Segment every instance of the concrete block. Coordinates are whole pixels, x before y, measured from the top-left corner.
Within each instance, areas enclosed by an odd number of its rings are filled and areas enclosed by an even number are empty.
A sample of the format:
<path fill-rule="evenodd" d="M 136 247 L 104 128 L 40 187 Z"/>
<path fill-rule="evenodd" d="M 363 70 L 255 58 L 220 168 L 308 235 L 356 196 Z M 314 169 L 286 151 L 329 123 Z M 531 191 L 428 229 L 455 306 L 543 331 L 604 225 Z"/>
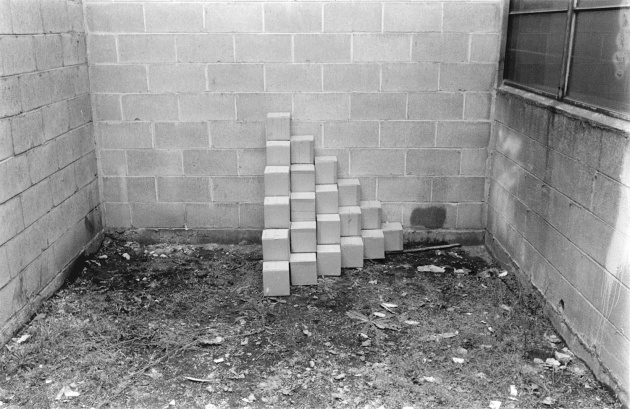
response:
<path fill-rule="evenodd" d="M 155 176 L 159 175 L 170 176 L 183 174 L 182 152 L 173 150 L 127 150 L 128 170 L 129 176 Z"/>
<path fill-rule="evenodd" d="M 66 67 L 45 72 L 50 76 L 51 98 L 53 103 L 73 98 L 77 95 L 77 89 L 87 84 L 81 83 L 86 80 L 79 78 L 80 73 L 78 70 L 79 67 Z"/>
<path fill-rule="evenodd" d="M 90 34 L 88 37 L 88 41 L 87 46 L 90 57 L 90 61 L 93 63 L 117 63 L 117 57 L 115 35 L 102 35 Z"/>
<path fill-rule="evenodd" d="M 299 35 L 294 36 L 294 46 L 295 62 L 304 63 L 351 63 L 351 36 L 348 34 L 317 34 Z"/>
<path fill-rule="evenodd" d="M 36 0 L 13 0 L 11 3 L 11 14 L 13 30 L 14 34 L 27 34 L 42 33 L 43 29 L 42 18 L 40 8 L 40 1 Z"/>
<path fill-rule="evenodd" d="M 207 31 L 214 32 L 262 32 L 263 26 L 263 8 L 262 4 L 248 3 L 231 3 L 225 4 L 218 3 L 216 4 L 208 4 L 205 8 L 205 22 Z"/>
<path fill-rule="evenodd" d="M 359 206 L 361 201 L 361 187 L 360 183 L 358 179 L 339 179 L 337 183 L 338 187 L 339 206 Z"/>
<path fill-rule="evenodd" d="M 409 119 L 428 120 L 457 120 L 463 118 L 463 93 L 449 92 L 425 92 L 423 93 L 414 93 L 409 95 L 408 108 L 408 113 Z"/>
<path fill-rule="evenodd" d="M 353 57 L 355 62 L 385 62 L 408 61 L 410 57 L 410 49 L 411 43 L 409 34 L 358 34 L 353 37 Z"/>
<path fill-rule="evenodd" d="M 12 136 L 11 131 L 11 124 L 9 119 L 0 120 L 0 161 L 14 155 L 13 146 Z"/>
<path fill-rule="evenodd" d="M 161 149 L 209 148 L 209 136 L 207 122 L 156 122 L 154 126 L 155 142 L 155 147 Z"/>
<path fill-rule="evenodd" d="M 276 64 L 267 64 L 265 67 L 265 83 L 266 91 L 278 92 L 297 91 L 305 92 L 310 91 L 321 91 L 322 83 L 321 66 L 316 64 L 285 64 L 280 63 Z"/>
<path fill-rule="evenodd" d="M 364 252 L 364 246 L 362 237 L 358 236 L 351 237 L 341 237 L 341 268 L 363 268 Z"/>
<path fill-rule="evenodd" d="M 349 95 L 341 93 L 298 93 L 294 95 L 294 118 L 300 120 L 345 120 L 349 119 Z"/>
<path fill-rule="evenodd" d="M 340 244 L 340 218 L 339 214 L 317 214 L 317 244 Z"/>
<path fill-rule="evenodd" d="M 432 191 L 432 201 L 439 202 L 449 202 L 453 203 L 464 202 L 483 202 L 485 182 L 485 177 L 436 177 L 433 182 Z"/>
<path fill-rule="evenodd" d="M 0 55 L 2 55 L 1 64 L 1 71 L 3 75 L 12 75 L 36 71 L 36 63 L 33 51 L 33 37 L 29 36 L 3 36 L 0 40 Z"/>
<path fill-rule="evenodd" d="M 229 226 L 233 230 L 235 225 L 236 225 L 240 228 L 261 230 L 264 226 L 264 213 L 263 204 L 259 203 L 240 203 L 238 205 L 239 219 L 238 224 L 233 224 Z M 230 205 L 236 205 L 235 203 Z"/>
<path fill-rule="evenodd" d="M 253 177 L 239 176 L 237 177 L 213 177 L 212 181 L 213 185 L 213 200 L 216 202 L 247 202 L 262 203 L 264 195 L 264 177 Z"/>
<path fill-rule="evenodd" d="M 364 259 L 381 259 L 385 258 L 385 243 L 383 231 L 380 228 L 375 230 L 362 230 L 361 235 L 364 245 Z"/>
<path fill-rule="evenodd" d="M 490 135 L 490 123 L 470 122 L 463 122 L 442 122 L 438 123 L 436 142 L 437 147 L 483 148 L 488 146 Z"/>
<path fill-rule="evenodd" d="M 2 118 L 18 114 L 22 111 L 20 89 L 18 77 L 10 77 L 0 78 L 0 118 Z"/>
<path fill-rule="evenodd" d="M 315 202 L 315 192 L 292 192 L 290 197 L 291 219 L 292 222 L 303 221 L 316 221 Z"/>
<path fill-rule="evenodd" d="M 405 150 L 401 149 L 359 149 L 351 150 L 350 154 L 351 158 L 351 162 L 350 175 L 377 175 L 381 176 L 388 175 L 403 175 L 405 171 Z"/>
<path fill-rule="evenodd" d="M 89 30 L 97 32 L 111 32 L 115 33 L 126 32 L 145 32 L 143 4 L 126 4 L 116 3 L 117 4 L 106 3 L 86 4 L 86 21 Z"/>
<path fill-rule="evenodd" d="M 290 166 L 291 180 L 292 192 L 315 192 L 315 169 L 314 165 L 304 164 L 295 164 Z"/>
<path fill-rule="evenodd" d="M 432 63 L 390 63 L 388 64 L 383 64 L 382 71 L 382 90 L 385 91 L 438 91 L 438 83 L 439 65 Z"/>
<path fill-rule="evenodd" d="M 289 261 L 290 255 L 290 234 L 289 229 L 264 229 L 262 235 L 263 261 Z"/>
<path fill-rule="evenodd" d="M 380 119 L 385 120 L 402 119 L 406 119 L 407 99 L 406 94 L 400 93 L 357 93 L 352 94 L 350 119 L 369 120 Z"/>
<path fill-rule="evenodd" d="M 428 177 L 384 177 L 377 179 L 378 183 L 378 192 L 377 199 L 383 202 L 429 202 L 431 199 L 432 178 Z"/>
<path fill-rule="evenodd" d="M 277 196 L 275 197 L 265 197 L 264 202 L 264 229 L 277 228 L 290 228 L 290 223 L 289 196 Z"/>
<path fill-rule="evenodd" d="M 10 9 L 10 0 L 0 0 L 0 34 L 12 34 L 12 21 Z M 1 287 L 4 283 L 1 283 L 0 286 Z"/>
<path fill-rule="evenodd" d="M 236 99 L 237 117 L 239 121 L 264 121 L 268 112 L 272 111 L 287 110 L 292 110 L 292 97 L 290 94 L 276 93 L 245 93 L 238 94 Z"/>
<path fill-rule="evenodd" d="M 90 94 L 84 94 L 78 97 L 68 100 L 69 128 L 73 129 L 92 121 L 92 115 L 90 98 Z"/>
<path fill-rule="evenodd" d="M 58 159 L 56 149 L 54 142 L 49 142 L 30 150 L 27 154 L 30 176 L 33 183 L 37 183 L 49 176 L 58 170 Z"/>
<path fill-rule="evenodd" d="M 176 177 L 157 177 L 157 190 L 159 202 L 210 202 L 211 198 L 210 193 L 210 177 L 174 176 Z"/>
<path fill-rule="evenodd" d="M 267 116 L 265 125 L 266 137 L 267 141 L 290 141 L 290 113 L 286 112 L 287 113 L 268 113 Z"/>
<path fill-rule="evenodd" d="M 233 175 L 237 175 L 237 154 L 235 150 L 204 150 L 183 150 L 183 157 L 184 174 L 189 175 L 208 176 Z"/>
<path fill-rule="evenodd" d="M 122 105 L 123 118 L 128 121 L 146 121 L 169 120 L 175 120 L 179 119 L 178 104 L 178 97 L 174 94 L 128 94 L 121 97 Z"/>
<path fill-rule="evenodd" d="M 22 101 L 22 108 L 24 112 L 55 102 L 52 98 L 52 84 L 54 83 L 50 76 L 48 71 L 43 72 L 38 72 L 30 74 L 24 74 L 19 77 L 20 89 L 20 93 Z M 71 89 L 70 97 L 74 97 L 74 85 Z"/>
<path fill-rule="evenodd" d="M 145 6 L 145 14 L 146 32 L 153 32 L 167 33 L 174 32 L 202 32 L 204 26 L 202 4 L 187 4 L 183 3 L 169 4 L 164 4 L 147 3 Z"/>
<path fill-rule="evenodd" d="M 361 209 L 362 217 L 362 230 L 380 229 L 381 227 L 382 212 L 381 205 L 380 201 L 361 201 L 360 205 Z"/>
<path fill-rule="evenodd" d="M 453 149 L 414 149 L 407 152 L 407 167 L 406 174 L 411 175 L 421 176 L 436 175 L 454 176 L 459 175 L 461 158 L 461 151 Z"/>
<path fill-rule="evenodd" d="M 63 55 L 63 65 L 68 66 L 72 65 L 83 64 L 87 62 L 86 38 L 84 33 L 71 33 L 67 34 L 65 33 L 61 35 L 62 39 Z"/>
<path fill-rule="evenodd" d="M 238 62 L 292 62 L 292 44 L 291 35 L 286 34 L 272 35 L 253 35 L 243 34 L 241 35 L 235 35 L 235 60 Z"/>
<path fill-rule="evenodd" d="M 337 156 L 319 156 L 315 158 L 315 169 L 316 185 L 333 184 L 337 184 Z"/>
<path fill-rule="evenodd" d="M 339 212 L 341 232 L 341 237 L 354 236 L 358 236 L 361 234 L 362 224 L 362 219 L 361 208 L 358 206 L 344 206 L 339 208 Z"/>
<path fill-rule="evenodd" d="M 61 35 L 41 35 L 33 37 L 33 41 L 36 65 L 39 71 L 61 67 L 63 64 L 63 52 L 61 39 Z"/>
<path fill-rule="evenodd" d="M 13 147 L 16 155 L 42 144 L 45 141 L 43 129 L 43 122 L 41 110 L 35 110 L 11 119 L 11 132 L 13 140 Z"/>
<path fill-rule="evenodd" d="M 48 178 L 47 179 L 31 187 L 20 195 L 22 204 L 22 211 L 24 219 L 24 225 L 29 226 L 44 215 L 46 213 L 53 208 L 51 188 Z"/>
<path fill-rule="evenodd" d="M 266 165 L 266 156 L 265 149 L 246 149 L 237 151 L 238 157 L 238 175 L 261 175 L 264 173 L 264 169 Z"/>
<path fill-rule="evenodd" d="M 310 253 L 316 251 L 317 239 L 317 224 L 313 221 L 305 221 L 303 222 L 291 222 L 290 226 L 291 234 L 291 253 Z"/>
<path fill-rule="evenodd" d="M 266 165 L 271 166 L 290 166 L 291 162 L 291 142 L 287 141 L 268 141 L 266 144 Z"/>
<path fill-rule="evenodd" d="M 234 120 L 236 115 L 234 107 L 234 95 L 213 93 L 194 93 L 192 94 L 180 94 L 179 99 L 181 120 L 186 121 L 225 120 Z"/>
<path fill-rule="evenodd" d="M 290 257 L 290 269 L 291 285 L 317 285 L 317 267 L 316 252 L 311 253 L 292 253 Z"/>
<path fill-rule="evenodd" d="M 422 33 L 413 35 L 412 44 L 412 61 L 433 62 L 443 63 L 448 62 L 459 62 L 463 63 L 468 62 L 469 46 L 469 37 L 468 33 Z"/>
<path fill-rule="evenodd" d="M 186 225 L 190 228 L 200 227 L 201 228 L 233 228 L 239 225 L 239 208 L 238 204 L 232 203 L 190 203 L 186 205 Z"/>
<path fill-rule="evenodd" d="M 264 90 L 265 82 L 262 64 L 211 64 L 207 66 L 208 90 L 212 92 L 261 92 Z"/>
<path fill-rule="evenodd" d="M 66 1 L 62 0 L 51 0 L 47 1 L 41 2 L 41 12 L 43 27 L 43 31 L 46 33 L 57 33 L 70 31 L 70 26 L 67 14 Z"/>
<path fill-rule="evenodd" d="M 167 65 L 149 65 L 149 90 L 152 92 L 193 92 L 206 90 L 206 81 L 205 66 L 200 64 L 172 64 Z"/>
<path fill-rule="evenodd" d="M 501 22 L 500 3 L 473 3 L 461 4 L 451 3 L 449 4 L 444 4 L 444 13 L 442 30 L 446 32 L 463 32 L 467 33 L 478 32 L 490 32 L 499 33 Z"/>
<path fill-rule="evenodd" d="M 322 28 L 322 8 L 320 4 L 314 3 L 305 3 L 290 2 L 286 3 L 265 3 L 264 8 L 264 26 L 265 32 L 272 33 L 292 33 L 315 32 L 321 32 Z"/>
<path fill-rule="evenodd" d="M 324 4 L 324 32 L 380 32 L 382 19 L 381 5 L 376 3 L 356 3 L 328 3 Z"/>
<path fill-rule="evenodd" d="M 0 204 L 0 221 L 3 227 L 0 231 L 0 246 L 15 236 L 25 228 L 23 217 L 21 199 L 17 196 L 12 199 Z"/>
<path fill-rule="evenodd" d="M 401 223 L 397 222 L 387 222 L 382 224 L 382 229 L 384 237 L 384 248 L 386 252 L 391 251 L 403 251 L 403 228 Z"/>
<path fill-rule="evenodd" d="M 339 201 L 338 196 L 338 189 L 336 184 L 330 184 L 326 185 L 315 185 L 316 201 L 316 214 L 333 214 L 338 213 L 339 210 L 338 205 Z"/>
<path fill-rule="evenodd" d="M 364 92 L 374 92 L 380 90 L 380 68 L 378 64 L 353 64 L 325 64 L 323 67 L 323 91 L 329 91 Z M 331 5 L 337 3 L 330 3 Z"/>
<path fill-rule="evenodd" d="M 435 123 L 426 121 L 389 121 L 381 123 L 381 146 L 389 148 L 409 148 L 430 147 L 434 146 L 435 141 L 436 127 Z"/>
<path fill-rule="evenodd" d="M 180 34 L 176 36 L 177 56 L 178 62 L 187 63 L 209 63 L 234 62 L 233 36 L 224 34 Z"/>
<path fill-rule="evenodd" d="M 341 276 L 341 246 L 338 244 L 334 245 L 317 245 L 317 274 L 320 276 Z"/>
<path fill-rule="evenodd" d="M 290 296 L 290 284 L 289 261 L 286 261 L 267 261 L 263 263 L 263 294 L 266 296 Z"/>
<path fill-rule="evenodd" d="M 440 89 L 446 91 L 491 91 L 494 85 L 495 64 L 441 64 L 440 71 Z"/>
<path fill-rule="evenodd" d="M 292 136 L 290 143 L 290 158 L 291 164 L 312 164 L 314 161 L 314 136 L 310 135 L 306 135 L 304 136 Z M 316 181 L 317 179 L 317 166 L 316 168 Z"/>
<path fill-rule="evenodd" d="M 101 92 L 116 93 L 139 92 L 148 92 L 146 67 L 141 65 L 92 65 L 90 68 L 90 80 L 92 91 L 96 93 Z"/>
<path fill-rule="evenodd" d="M 245 149 L 252 148 L 265 148 L 265 138 L 264 123 L 260 122 L 213 121 L 208 123 L 213 148 L 240 148 Z"/>
<path fill-rule="evenodd" d="M 106 149 L 119 149 L 152 148 L 151 123 L 135 121 L 133 122 L 97 122 L 95 128 L 95 135 L 101 148 Z M 63 129 L 63 126 L 55 127 L 56 128 Z"/>
<path fill-rule="evenodd" d="M 44 132 L 44 136 L 46 140 L 50 140 L 68 131 L 70 126 L 69 123 L 69 119 L 68 102 L 64 100 L 60 102 L 44 106 L 42 109 Z"/>
<path fill-rule="evenodd" d="M 437 32 L 441 31 L 442 19 L 442 5 L 438 3 L 393 3 L 384 5 L 383 28 L 383 32 Z"/>
<path fill-rule="evenodd" d="M 265 196 L 289 196 L 291 183 L 289 173 L 289 166 L 266 166 L 264 173 Z"/>
<path fill-rule="evenodd" d="M 126 63 L 153 63 L 176 62 L 175 35 L 159 34 L 152 35 L 122 35 L 118 36 L 118 46 L 119 62 Z"/>
<path fill-rule="evenodd" d="M 379 147 L 379 125 L 378 121 L 335 121 L 333 122 L 324 122 L 324 128 L 325 140 L 323 144 L 325 148 L 335 148 L 344 149 L 356 147 Z"/>

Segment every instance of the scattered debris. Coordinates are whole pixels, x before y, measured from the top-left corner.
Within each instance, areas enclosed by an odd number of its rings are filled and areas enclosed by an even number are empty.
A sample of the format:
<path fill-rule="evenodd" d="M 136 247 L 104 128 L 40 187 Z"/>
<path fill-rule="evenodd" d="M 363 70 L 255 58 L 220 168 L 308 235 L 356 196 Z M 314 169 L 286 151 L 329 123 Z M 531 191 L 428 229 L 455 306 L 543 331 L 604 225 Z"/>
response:
<path fill-rule="evenodd" d="M 500 409 L 502 402 L 500 401 L 490 401 L 489 406 L 487 406 L 491 409 Z"/>
<path fill-rule="evenodd" d="M 30 334 L 25 334 L 23 335 L 17 339 L 14 339 L 16 344 L 21 344 L 27 341 L 31 336 Z"/>
<path fill-rule="evenodd" d="M 214 346 L 223 344 L 224 338 L 217 336 L 217 337 L 210 339 L 208 339 L 204 338 L 199 340 L 198 343 L 203 346 Z"/>
<path fill-rule="evenodd" d="M 131 256 L 127 253 L 123 253 L 122 256 L 124 259 L 129 260 L 131 259 Z"/>
<path fill-rule="evenodd" d="M 428 272 L 439 273 L 443 273 L 446 271 L 444 267 L 440 267 L 433 265 L 426 265 L 424 266 L 418 266 L 417 269 L 418 272 Z"/>
<path fill-rule="evenodd" d="M 452 361 L 455 363 L 459 364 L 463 364 L 465 361 L 465 359 L 457 357 L 452 357 Z"/>

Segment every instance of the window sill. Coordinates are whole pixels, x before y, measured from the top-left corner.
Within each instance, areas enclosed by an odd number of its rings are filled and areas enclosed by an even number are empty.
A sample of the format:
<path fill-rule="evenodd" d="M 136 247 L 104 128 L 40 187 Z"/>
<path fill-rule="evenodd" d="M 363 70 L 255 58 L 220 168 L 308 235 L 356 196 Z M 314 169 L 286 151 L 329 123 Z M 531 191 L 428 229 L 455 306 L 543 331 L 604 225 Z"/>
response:
<path fill-rule="evenodd" d="M 582 108 L 544 96 L 513 87 L 507 84 L 503 84 L 497 88 L 497 92 L 501 94 L 510 95 L 526 100 L 533 104 L 567 116 L 573 117 L 591 122 L 594 126 L 609 128 L 616 131 L 621 131 L 630 134 L 630 121 L 610 116 Z"/>

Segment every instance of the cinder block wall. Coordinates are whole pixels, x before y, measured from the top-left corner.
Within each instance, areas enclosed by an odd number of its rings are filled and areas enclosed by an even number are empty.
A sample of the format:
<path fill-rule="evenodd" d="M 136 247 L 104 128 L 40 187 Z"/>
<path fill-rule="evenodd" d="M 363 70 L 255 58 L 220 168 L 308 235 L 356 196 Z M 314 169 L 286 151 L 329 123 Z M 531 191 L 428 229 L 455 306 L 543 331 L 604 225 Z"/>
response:
<path fill-rule="evenodd" d="M 507 92 L 499 90 L 496 101 L 488 206 L 487 243 L 505 263 L 515 263 L 527 281 L 531 281 L 548 302 L 548 313 L 573 351 L 585 359 L 602 380 L 622 391 L 621 398 L 627 405 L 630 388 L 630 319 L 630 123 L 561 104 L 552 104 L 547 100 L 514 90 Z"/>
<path fill-rule="evenodd" d="M 500 1 L 379 1 L 299 2 L 231 1 L 142 2 L 94 1 L 85 3 L 92 97 L 107 227 L 221 228 L 262 229 L 264 146 L 264 115 L 273 111 L 292 112 L 294 134 L 315 134 L 317 154 L 337 155 L 340 175 L 361 178 L 364 200 L 381 199 L 387 220 L 402 222 L 406 228 L 436 231 L 476 232 L 479 240 L 484 224 L 484 179 L 490 130 L 490 108 L 499 51 Z"/>
<path fill-rule="evenodd" d="M 50 295 L 60 286 L 71 263 L 102 229 L 96 173 L 97 169 L 90 102 L 82 5 L 79 1 L 65 0 L 0 0 L 0 346 L 4 343 L 20 325 L 28 319 L 41 300 Z"/>

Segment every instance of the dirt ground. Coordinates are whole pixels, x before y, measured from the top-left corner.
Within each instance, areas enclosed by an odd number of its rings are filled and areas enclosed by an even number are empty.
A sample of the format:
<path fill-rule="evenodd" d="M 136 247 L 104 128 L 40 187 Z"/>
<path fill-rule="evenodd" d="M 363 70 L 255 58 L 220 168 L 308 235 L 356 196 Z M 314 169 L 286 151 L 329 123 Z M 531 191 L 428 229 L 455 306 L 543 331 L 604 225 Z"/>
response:
<path fill-rule="evenodd" d="M 493 267 L 482 246 L 388 256 L 384 261 L 368 261 L 363 270 L 345 269 L 341 276 L 321 278 L 316 286 L 293 287 L 290 297 L 266 298 L 261 295 L 261 249 L 259 245 L 143 245 L 108 236 L 99 253 L 89 257 L 82 272 L 43 305 L 34 318 L 0 351 L 0 408 L 223 408 L 227 407 L 364 408 L 621 408 L 620 404 L 565 347 L 542 314 L 541 300 L 521 289 L 515 277 Z"/>

